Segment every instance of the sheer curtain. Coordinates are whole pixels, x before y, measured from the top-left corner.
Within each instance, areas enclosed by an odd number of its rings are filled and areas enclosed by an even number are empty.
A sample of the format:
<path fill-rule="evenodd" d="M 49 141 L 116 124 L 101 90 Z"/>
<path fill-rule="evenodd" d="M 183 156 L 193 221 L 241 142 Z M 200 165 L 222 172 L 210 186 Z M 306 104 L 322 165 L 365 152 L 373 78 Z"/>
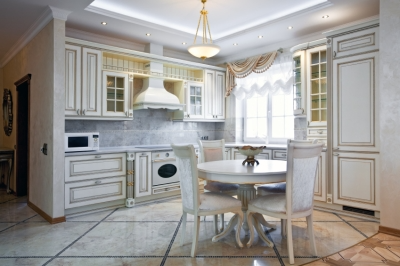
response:
<path fill-rule="evenodd" d="M 237 78 L 236 83 L 237 85 L 233 88 L 231 93 L 235 95 L 236 99 L 240 100 L 252 98 L 256 93 L 261 96 L 266 96 L 268 92 L 271 96 L 280 90 L 285 94 L 289 94 L 292 93 L 293 86 L 292 63 L 292 55 L 289 53 L 282 53 L 277 56 L 272 66 L 266 71 L 262 73 L 252 73 L 244 78 Z"/>

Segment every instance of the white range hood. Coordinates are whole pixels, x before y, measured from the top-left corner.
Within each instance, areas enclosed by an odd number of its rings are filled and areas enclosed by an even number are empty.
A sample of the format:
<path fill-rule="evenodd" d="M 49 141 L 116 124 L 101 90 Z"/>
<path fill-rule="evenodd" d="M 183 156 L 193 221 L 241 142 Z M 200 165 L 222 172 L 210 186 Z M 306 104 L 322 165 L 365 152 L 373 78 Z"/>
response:
<path fill-rule="evenodd" d="M 133 106 L 133 110 L 148 109 L 160 109 L 179 110 L 183 110 L 184 104 L 180 104 L 178 97 L 173 94 L 169 93 L 164 87 L 164 79 L 161 77 L 150 77 L 143 80 L 143 86 L 141 90 L 134 98 Z M 150 62 L 146 67 L 149 71 L 151 75 L 163 75 L 163 64 L 156 62 Z M 150 53 L 162 55 L 163 51 L 163 47 L 159 45 L 151 44 L 147 44 L 145 50 Z"/>

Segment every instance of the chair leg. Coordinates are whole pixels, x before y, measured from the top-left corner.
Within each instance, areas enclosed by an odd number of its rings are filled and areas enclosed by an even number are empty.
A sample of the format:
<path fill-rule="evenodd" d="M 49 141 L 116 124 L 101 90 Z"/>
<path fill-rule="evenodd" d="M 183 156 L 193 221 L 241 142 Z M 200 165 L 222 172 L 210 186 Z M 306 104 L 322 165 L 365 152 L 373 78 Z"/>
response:
<path fill-rule="evenodd" d="M 313 227 L 313 216 L 311 213 L 310 215 L 306 217 L 307 223 L 307 227 L 309 235 L 310 243 L 312 251 L 314 256 L 318 256 L 317 253 L 316 245 L 315 240 L 314 232 Z"/>
<path fill-rule="evenodd" d="M 219 233 L 218 226 L 218 215 L 214 215 L 214 231 L 216 235 Z"/>
<path fill-rule="evenodd" d="M 289 257 L 289 262 L 290 264 L 294 264 L 294 260 L 293 243 L 292 226 L 292 224 L 291 219 L 287 219 L 287 245 Z"/>
<path fill-rule="evenodd" d="M 242 211 L 235 213 L 237 214 L 239 218 L 237 223 L 236 236 L 235 234 L 236 240 L 236 241 L 241 249 L 243 247 L 243 245 L 240 239 L 241 226 L 242 226 L 244 218 L 244 215 Z"/>
<path fill-rule="evenodd" d="M 219 229 L 221 232 L 224 230 L 224 213 L 223 213 L 221 214 L 220 215 L 221 225 Z"/>
<path fill-rule="evenodd" d="M 191 253 L 191 257 L 195 257 L 196 256 L 197 248 L 198 238 L 199 232 L 200 216 L 196 216 L 198 217 L 195 217 L 194 224 L 193 239 Z"/>
<path fill-rule="evenodd" d="M 287 220 L 285 219 L 281 219 L 281 234 L 282 238 L 286 238 L 287 236 Z"/>
<path fill-rule="evenodd" d="M 187 213 L 185 212 L 183 212 L 182 226 L 181 231 L 182 229 L 181 234 L 181 247 L 184 243 L 185 239 L 186 225 L 187 217 Z"/>
<path fill-rule="evenodd" d="M 252 212 L 247 211 L 247 219 L 250 235 L 250 237 L 248 243 L 246 244 L 249 249 L 251 247 L 254 240 L 254 232 L 253 221 Z"/>

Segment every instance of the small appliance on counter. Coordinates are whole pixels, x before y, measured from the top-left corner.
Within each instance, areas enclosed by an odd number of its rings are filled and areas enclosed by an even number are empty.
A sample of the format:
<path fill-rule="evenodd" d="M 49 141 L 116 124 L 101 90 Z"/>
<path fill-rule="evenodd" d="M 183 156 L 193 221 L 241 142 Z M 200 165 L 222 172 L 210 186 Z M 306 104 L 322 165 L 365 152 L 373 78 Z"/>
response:
<path fill-rule="evenodd" d="M 99 132 L 89 132 L 87 133 L 65 133 L 65 152 L 71 152 L 90 151 L 99 150 Z"/>

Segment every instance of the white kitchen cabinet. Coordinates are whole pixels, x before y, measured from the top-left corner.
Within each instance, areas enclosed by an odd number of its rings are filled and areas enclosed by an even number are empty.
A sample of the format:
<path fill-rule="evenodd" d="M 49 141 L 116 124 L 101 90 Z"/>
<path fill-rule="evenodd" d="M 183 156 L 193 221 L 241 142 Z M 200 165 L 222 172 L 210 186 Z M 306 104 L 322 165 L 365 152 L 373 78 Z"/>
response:
<path fill-rule="evenodd" d="M 292 57 L 293 57 L 293 99 L 294 101 L 293 106 L 294 112 L 293 110 L 294 115 L 305 115 L 306 113 L 306 68 L 305 51 L 301 50 L 294 53 Z"/>
<path fill-rule="evenodd" d="M 379 210 L 379 190 L 380 192 L 378 175 L 379 171 L 379 154 L 335 152 L 333 156 L 333 202 L 337 204 L 372 210 Z"/>
<path fill-rule="evenodd" d="M 131 111 L 129 113 L 129 81 L 128 74 L 108 71 L 103 71 L 103 90 L 102 115 L 108 117 L 128 117 L 133 116 Z"/>
<path fill-rule="evenodd" d="M 204 87 L 202 83 L 194 82 L 187 82 L 186 95 L 186 111 L 184 117 L 184 118 L 189 119 L 204 119 L 205 99 L 204 91 Z"/>
<path fill-rule="evenodd" d="M 263 149 L 262 153 L 261 153 L 255 156 L 256 159 L 260 159 L 271 160 L 272 158 L 272 150 Z M 243 160 L 247 158 L 247 156 L 240 154 L 238 150 L 234 148 L 232 148 L 231 157 L 232 160 Z"/>
<path fill-rule="evenodd" d="M 356 54 L 372 52 L 379 49 L 379 32 L 378 27 L 373 27 L 375 28 L 371 28 L 340 36 L 333 38 L 332 47 L 332 55 L 334 58 L 338 58 L 346 56 L 351 56 Z"/>
<path fill-rule="evenodd" d="M 287 151 L 285 150 L 272 150 L 272 159 L 275 160 L 286 160 L 287 158 Z"/>
<path fill-rule="evenodd" d="M 102 59 L 101 52 L 102 51 L 83 47 L 82 52 L 82 108 L 80 112 L 80 116 L 101 116 L 101 81 Z"/>
<path fill-rule="evenodd" d="M 327 198 L 326 187 L 326 181 L 327 177 L 326 170 L 326 152 L 322 152 L 319 158 L 318 166 L 317 171 L 314 189 L 314 200 L 325 202 L 326 202 Z"/>
<path fill-rule="evenodd" d="M 218 120 L 225 119 L 225 94 L 224 96 L 225 88 L 225 73 L 216 71 L 206 70 L 205 73 L 205 119 Z"/>
<path fill-rule="evenodd" d="M 81 52 L 81 47 L 67 44 L 65 46 L 65 115 L 72 116 L 76 116 L 80 114 L 81 106 Z"/>
<path fill-rule="evenodd" d="M 135 154 L 135 185 L 134 192 L 135 190 L 134 196 L 135 198 L 144 196 L 148 196 L 152 194 L 151 165 L 151 152 L 140 152 Z"/>
<path fill-rule="evenodd" d="M 225 159 L 227 160 L 231 160 L 231 148 L 225 148 Z"/>

